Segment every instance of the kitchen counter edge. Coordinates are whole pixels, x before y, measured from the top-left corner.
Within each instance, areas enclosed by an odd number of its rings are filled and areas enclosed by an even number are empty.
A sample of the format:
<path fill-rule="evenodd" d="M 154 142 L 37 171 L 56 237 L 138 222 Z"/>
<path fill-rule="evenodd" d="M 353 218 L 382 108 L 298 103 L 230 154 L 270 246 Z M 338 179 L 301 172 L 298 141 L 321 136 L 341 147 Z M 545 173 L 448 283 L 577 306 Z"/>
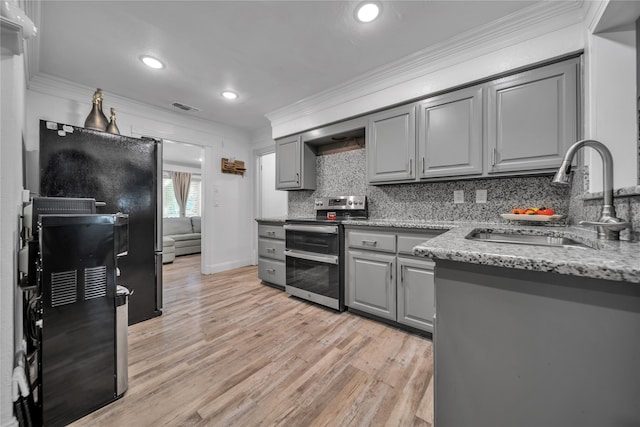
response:
<path fill-rule="evenodd" d="M 367 220 L 346 220 L 341 223 L 348 227 L 367 227 L 424 230 L 441 230 L 443 233 L 413 248 L 415 255 L 439 259 L 483 265 L 562 274 L 608 280 L 640 283 L 640 242 L 614 242 L 598 240 L 595 231 L 573 226 L 525 226 L 500 223 L 445 221 L 404 220 L 387 220 L 369 219 Z M 568 237 L 597 249 L 592 249 L 534 246 L 479 241 L 466 239 L 466 235 L 477 229 L 534 234 L 551 234 L 561 237 Z M 256 218 L 257 222 L 283 223 L 292 217 L 278 217 L 276 218 Z"/>

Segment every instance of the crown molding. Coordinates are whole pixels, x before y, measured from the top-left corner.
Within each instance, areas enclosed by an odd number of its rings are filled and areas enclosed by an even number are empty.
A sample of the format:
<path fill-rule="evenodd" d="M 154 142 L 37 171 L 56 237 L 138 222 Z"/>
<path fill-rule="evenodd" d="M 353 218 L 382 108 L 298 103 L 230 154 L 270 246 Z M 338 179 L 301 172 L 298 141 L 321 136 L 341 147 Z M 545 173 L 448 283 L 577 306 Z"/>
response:
<path fill-rule="evenodd" d="M 40 41 L 41 37 L 39 33 L 34 37 L 26 40 L 25 55 L 25 68 L 27 89 L 29 88 L 30 80 L 39 73 Z M 26 1 L 22 0 L 23 4 L 23 8 L 26 14 L 32 21 L 38 30 L 39 31 L 41 27 L 41 1 Z"/>
<path fill-rule="evenodd" d="M 583 21 L 590 6 L 588 1 L 559 1 L 538 3 L 503 18 L 465 32 L 445 41 L 373 70 L 339 85 L 265 115 L 271 122 L 275 138 L 277 133 L 276 128 L 287 123 L 298 121 L 304 122 L 306 118 L 321 111 L 332 109 L 344 104 L 418 78 L 465 61 L 565 28 Z M 415 93 L 413 99 L 429 93 Z M 367 112 L 362 110 L 359 114 Z"/>
<path fill-rule="evenodd" d="M 596 2 L 588 2 L 588 7 L 586 12 L 584 21 L 589 33 L 594 33 L 598 24 L 602 18 L 607 7 L 609 3 L 609 0 L 604 0 Z"/>
<path fill-rule="evenodd" d="M 120 106 L 121 113 L 127 112 L 136 114 L 145 118 L 173 123 L 179 123 L 184 126 L 188 126 L 195 130 L 224 139 L 229 137 L 238 138 L 248 143 L 251 137 L 247 131 L 235 128 L 228 125 L 207 120 L 197 117 L 191 117 L 175 111 L 154 106 L 108 92 L 109 101 Z M 59 98 L 67 99 L 84 104 L 90 104 L 95 88 L 83 85 L 50 75 L 41 73 L 32 77 L 27 90 Z"/>

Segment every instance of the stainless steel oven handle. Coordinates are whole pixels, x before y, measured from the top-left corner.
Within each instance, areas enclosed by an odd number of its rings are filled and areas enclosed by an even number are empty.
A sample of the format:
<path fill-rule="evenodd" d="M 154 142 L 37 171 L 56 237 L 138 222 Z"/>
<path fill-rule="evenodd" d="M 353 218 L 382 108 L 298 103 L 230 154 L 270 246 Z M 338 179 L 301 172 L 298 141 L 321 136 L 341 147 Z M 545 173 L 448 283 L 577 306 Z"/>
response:
<path fill-rule="evenodd" d="M 284 252 L 285 256 L 295 258 L 329 264 L 333 264 L 338 265 L 339 263 L 338 256 L 331 255 L 327 255 L 313 254 L 306 252 L 298 252 L 291 250 L 285 250 Z"/>
<path fill-rule="evenodd" d="M 311 225 L 289 224 L 285 224 L 284 227 L 285 230 L 294 231 L 299 231 L 312 233 L 325 234 L 338 234 L 338 226 L 318 225 Z"/>

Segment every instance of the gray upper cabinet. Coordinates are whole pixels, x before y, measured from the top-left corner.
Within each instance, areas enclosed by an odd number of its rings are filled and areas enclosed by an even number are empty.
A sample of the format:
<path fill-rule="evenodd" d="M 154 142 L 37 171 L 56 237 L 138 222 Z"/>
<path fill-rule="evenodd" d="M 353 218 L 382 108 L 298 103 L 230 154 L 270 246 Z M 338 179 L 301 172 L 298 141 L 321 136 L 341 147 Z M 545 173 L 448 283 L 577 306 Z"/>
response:
<path fill-rule="evenodd" d="M 418 104 L 418 136 L 419 158 L 419 178 L 426 178 L 465 175 L 480 175 L 483 171 L 483 134 L 482 130 L 483 122 L 482 87 L 472 87 L 428 99 Z"/>
<path fill-rule="evenodd" d="M 560 165 L 564 152 L 577 138 L 577 71 L 579 64 L 579 58 L 570 60 L 522 73 L 492 82 L 488 87 L 488 107 L 487 111 L 488 131 L 488 141 L 487 160 L 489 167 L 488 173 L 515 172 L 535 170 L 554 169 Z"/>
<path fill-rule="evenodd" d="M 382 183 L 415 179 L 416 133 L 415 104 L 410 105 L 399 107 L 369 116 L 367 138 L 367 175 L 369 183 Z"/>
<path fill-rule="evenodd" d="M 315 154 L 311 148 L 302 142 L 300 135 L 296 135 L 289 137 L 280 139 L 276 141 L 276 189 L 283 190 L 298 190 L 303 189 L 312 190 L 316 188 Z"/>

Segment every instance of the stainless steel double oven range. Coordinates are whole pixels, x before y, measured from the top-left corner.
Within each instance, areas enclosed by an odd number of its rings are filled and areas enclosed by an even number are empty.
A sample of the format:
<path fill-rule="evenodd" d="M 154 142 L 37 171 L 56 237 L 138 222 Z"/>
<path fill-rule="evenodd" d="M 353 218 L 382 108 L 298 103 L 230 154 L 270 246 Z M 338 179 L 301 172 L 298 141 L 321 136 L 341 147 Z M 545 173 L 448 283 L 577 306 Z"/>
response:
<path fill-rule="evenodd" d="M 344 276 L 345 264 L 344 241 L 344 228 L 341 222 L 348 219 L 368 219 L 368 209 L 366 196 L 340 196 L 336 197 L 319 198 L 315 200 L 316 218 L 287 220 L 284 226 L 286 234 L 286 292 L 291 295 L 323 305 L 339 311 L 344 311 L 345 292 Z"/>

